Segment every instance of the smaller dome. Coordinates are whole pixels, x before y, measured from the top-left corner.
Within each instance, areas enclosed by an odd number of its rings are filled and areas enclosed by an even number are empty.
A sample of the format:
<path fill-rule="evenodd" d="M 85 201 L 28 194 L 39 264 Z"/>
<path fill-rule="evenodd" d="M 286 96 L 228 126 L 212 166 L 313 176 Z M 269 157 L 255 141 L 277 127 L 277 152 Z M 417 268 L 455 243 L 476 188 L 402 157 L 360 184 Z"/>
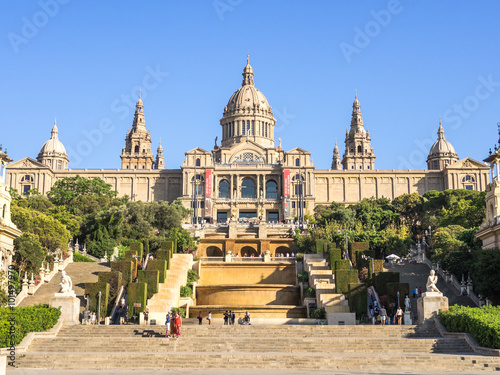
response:
<path fill-rule="evenodd" d="M 60 140 L 59 142 L 58 135 L 58 129 L 56 125 L 55 121 L 51 133 L 51 138 L 47 141 L 45 142 L 40 151 L 39 155 L 56 154 L 65 154 L 66 156 L 66 150 L 64 146 Z"/>
<path fill-rule="evenodd" d="M 436 156 L 457 156 L 456 152 L 454 148 L 451 143 L 446 140 L 444 136 L 444 130 L 440 122 L 440 125 L 438 131 L 438 139 L 431 148 L 429 153 L 429 157 Z"/>

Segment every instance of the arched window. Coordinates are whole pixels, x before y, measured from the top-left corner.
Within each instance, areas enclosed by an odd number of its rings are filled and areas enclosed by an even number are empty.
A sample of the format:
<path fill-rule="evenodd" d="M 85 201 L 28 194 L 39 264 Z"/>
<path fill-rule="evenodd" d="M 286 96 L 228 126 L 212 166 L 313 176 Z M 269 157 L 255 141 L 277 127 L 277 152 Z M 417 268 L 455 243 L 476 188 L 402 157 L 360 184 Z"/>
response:
<path fill-rule="evenodd" d="M 134 149 L 135 154 L 136 153 L 139 153 L 139 147 L 137 144 Z"/>
<path fill-rule="evenodd" d="M 194 194 L 198 195 L 202 195 L 204 182 L 204 177 L 201 175 L 197 174 L 195 179 L 194 175 L 191 179 L 192 185 L 193 183 L 193 188 Z"/>
<path fill-rule="evenodd" d="M 273 180 L 269 180 L 266 184 L 266 198 L 269 199 L 277 199 L 277 183 Z"/>
<path fill-rule="evenodd" d="M 462 182 L 465 183 L 475 183 L 475 180 L 473 176 L 467 175 L 466 176 L 462 178 Z"/>
<path fill-rule="evenodd" d="M 197 158 L 195 163 L 196 167 L 200 167 L 201 166 L 201 162 L 200 158 Z"/>
<path fill-rule="evenodd" d="M 5 204 L 4 204 L 2 212 L 2 218 L 5 219 L 7 209 L 7 205 Z"/>
<path fill-rule="evenodd" d="M 300 166 L 300 160 L 298 157 L 295 161 L 295 166 Z"/>
<path fill-rule="evenodd" d="M 230 197 L 230 183 L 226 180 L 222 180 L 219 184 L 219 190 L 218 197 L 221 198 L 229 199 Z"/>
<path fill-rule="evenodd" d="M 362 153 L 362 147 L 359 145 L 358 144 L 357 151 L 358 153 Z"/>
<path fill-rule="evenodd" d="M 255 198 L 256 196 L 255 187 L 255 183 L 252 179 L 248 178 L 245 178 L 242 183 L 241 188 L 241 198 Z"/>

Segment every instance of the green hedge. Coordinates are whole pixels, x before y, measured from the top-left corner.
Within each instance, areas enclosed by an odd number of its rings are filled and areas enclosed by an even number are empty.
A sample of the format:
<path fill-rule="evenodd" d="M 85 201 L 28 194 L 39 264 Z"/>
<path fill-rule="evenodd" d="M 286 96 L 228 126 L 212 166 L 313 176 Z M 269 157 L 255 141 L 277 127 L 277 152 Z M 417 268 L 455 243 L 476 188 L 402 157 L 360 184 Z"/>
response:
<path fill-rule="evenodd" d="M 331 270 L 334 271 L 334 267 L 335 263 L 336 260 L 340 260 L 342 259 L 341 250 L 340 248 L 329 247 L 328 250 L 329 261 L 330 267 Z"/>
<path fill-rule="evenodd" d="M 98 301 L 99 299 L 98 294 L 101 290 L 101 303 L 100 312 L 101 319 L 108 315 L 112 311 L 108 311 L 109 305 L 109 295 L 110 285 L 105 282 L 99 282 L 95 283 L 85 283 L 85 294 L 89 295 L 89 310 L 97 314 L 98 310 Z"/>
<path fill-rule="evenodd" d="M 349 290 L 349 284 L 354 284 L 358 283 L 358 270 L 335 270 L 335 278 L 336 292 L 346 294 Z"/>
<path fill-rule="evenodd" d="M 146 283 L 147 285 L 147 298 L 150 299 L 156 293 L 158 293 L 159 289 L 159 271 L 155 270 L 139 270 L 138 273 L 138 282 L 141 283 Z"/>
<path fill-rule="evenodd" d="M 119 271 L 112 271 L 108 272 L 98 272 L 98 282 L 102 282 L 110 284 L 109 297 L 109 303 L 112 304 L 116 298 L 119 290 L 121 286 L 126 284 L 122 277 L 122 273 Z"/>
<path fill-rule="evenodd" d="M 172 257 L 173 257 L 175 246 L 175 242 L 171 240 L 166 240 L 168 241 L 162 241 L 161 244 L 159 251 L 158 249 L 156 255 L 157 259 L 161 260 L 165 260 L 167 263 L 167 270 L 171 269 L 170 268 L 170 262 Z"/>
<path fill-rule="evenodd" d="M 89 258 L 85 256 L 75 252 L 73 255 L 73 261 L 76 262 L 96 262 L 96 261 Z"/>
<path fill-rule="evenodd" d="M 140 303 L 142 307 L 136 307 L 135 310 L 136 314 L 145 310 L 147 301 L 147 285 L 144 283 L 132 283 L 128 285 L 127 294 L 128 292 L 128 314 L 129 318 L 133 316 L 134 310 L 134 303 Z"/>
<path fill-rule="evenodd" d="M 489 348 L 500 349 L 500 306 L 484 306 L 480 308 L 474 308 L 456 305 L 451 307 L 446 311 L 439 311 L 439 319 L 448 331 L 455 332 L 461 332 L 470 333 L 480 345 Z"/>
<path fill-rule="evenodd" d="M 349 245 L 349 255 L 350 259 L 352 262 L 354 267 L 357 267 L 357 254 L 360 253 L 364 253 L 369 250 L 369 243 L 367 242 L 351 242 Z"/>
<path fill-rule="evenodd" d="M 10 307 L 0 307 L 0 347 L 4 348 L 18 345 L 27 334 L 31 332 L 42 332 L 51 329 L 57 322 L 61 314 L 60 308 L 49 307 L 48 305 L 39 304 L 39 305 L 23 307 L 17 307 L 12 310 Z"/>
<path fill-rule="evenodd" d="M 130 244 L 130 251 L 135 253 L 139 258 L 140 261 L 143 257 L 143 244 L 139 242 L 134 242 Z"/>
<path fill-rule="evenodd" d="M 319 254 L 324 254 L 327 247 L 328 241 L 326 240 L 316 240 L 316 253 Z"/>
<path fill-rule="evenodd" d="M 157 260 L 152 260 L 148 261 L 148 264 L 147 269 L 150 270 L 154 270 L 159 271 L 159 283 L 164 283 L 165 281 L 166 276 L 167 262 L 164 260 L 159 259 Z"/>
<path fill-rule="evenodd" d="M 127 283 L 131 283 L 133 280 L 132 281 L 133 276 L 134 268 L 135 263 L 130 260 L 124 260 L 126 261 L 111 262 L 111 271 L 118 271 L 122 273 L 122 278 L 123 282 Z"/>
<path fill-rule="evenodd" d="M 373 278 L 373 284 L 379 296 L 388 294 L 387 285 L 389 283 L 399 283 L 400 279 L 400 274 L 397 272 L 376 272 Z"/>
<path fill-rule="evenodd" d="M 334 266 L 334 270 L 350 270 L 350 264 L 349 260 L 335 260 Z"/>
<path fill-rule="evenodd" d="M 398 307 L 398 303 L 397 292 L 398 290 L 400 292 L 400 296 L 399 301 L 401 307 L 404 308 L 404 301 L 407 294 L 409 297 L 409 284 L 407 283 L 399 283 L 389 282 L 391 283 L 387 283 L 387 288 L 388 303 L 395 303 L 396 308 Z"/>
<path fill-rule="evenodd" d="M 351 312 L 355 312 L 357 319 L 360 319 L 362 315 L 367 315 L 367 311 L 368 285 L 364 283 L 354 283 L 348 285 L 348 296 L 347 296 L 349 304 L 350 310 Z"/>

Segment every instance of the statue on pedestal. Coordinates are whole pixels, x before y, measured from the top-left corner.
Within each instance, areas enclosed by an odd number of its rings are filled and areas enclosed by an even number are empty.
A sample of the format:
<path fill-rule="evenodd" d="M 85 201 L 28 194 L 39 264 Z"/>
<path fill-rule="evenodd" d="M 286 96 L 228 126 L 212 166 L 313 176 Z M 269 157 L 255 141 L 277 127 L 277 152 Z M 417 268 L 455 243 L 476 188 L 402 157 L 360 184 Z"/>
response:
<path fill-rule="evenodd" d="M 68 294 L 72 292 L 72 282 L 71 278 L 67 275 L 65 271 L 62 271 L 61 274 L 60 285 L 59 283 L 60 289 L 58 293 L 64 293 Z"/>
<path fill-rule="evenodd" d="M 406 295 L 404 302 L 405 308 L 405 312 L 409 312 L 410 310 L 410 299 L 408 295 Z"/>
<path fill-rule="evenodd" d="M 436 292 L 440 293 L 440 292 L 436 285 L 438 280 L 438 278 L 436 274 L 435 276 L 435 271 L 431 269 L 430 274 L 427 280 L 426 287 L 427 292 Z"/>

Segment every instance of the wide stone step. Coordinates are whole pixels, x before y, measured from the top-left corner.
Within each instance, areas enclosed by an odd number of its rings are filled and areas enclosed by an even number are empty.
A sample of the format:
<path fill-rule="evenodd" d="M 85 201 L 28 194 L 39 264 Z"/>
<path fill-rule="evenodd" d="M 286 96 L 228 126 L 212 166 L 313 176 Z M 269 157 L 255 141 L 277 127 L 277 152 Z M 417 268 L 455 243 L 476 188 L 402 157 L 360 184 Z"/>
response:
<path fill-rule="evenodd" d="M 40 353 L 30 353 L 18 357 L 16 363 L 19 368 L 35 368 L 67 370 L 74 369 L 135 369 L 139 371 L 149 369 L 181 370 L 188 369 L 192 371 L 196 369 L 256 369 L 330 370 L 334 369 L 343 370 L 367 370 L 371 371 L 393 369 L 411 371 L 419 370 L 427 371 L 431 365 L 433 371 L 453 371 L 494 370 L 500 367 L 500 361 L 491 357 L 444 355 L 397 355 L 385 353 L 377 355 L 329 355 L 302 353 L 281 353 L 277 354 L 261 353 L 194 353 L 190 352 L 178 353 L 149 353 L 123 352 L 119 354 L 109 353 L 98 354 L 94 353 L 69 353 L 64 355 Z"/>

